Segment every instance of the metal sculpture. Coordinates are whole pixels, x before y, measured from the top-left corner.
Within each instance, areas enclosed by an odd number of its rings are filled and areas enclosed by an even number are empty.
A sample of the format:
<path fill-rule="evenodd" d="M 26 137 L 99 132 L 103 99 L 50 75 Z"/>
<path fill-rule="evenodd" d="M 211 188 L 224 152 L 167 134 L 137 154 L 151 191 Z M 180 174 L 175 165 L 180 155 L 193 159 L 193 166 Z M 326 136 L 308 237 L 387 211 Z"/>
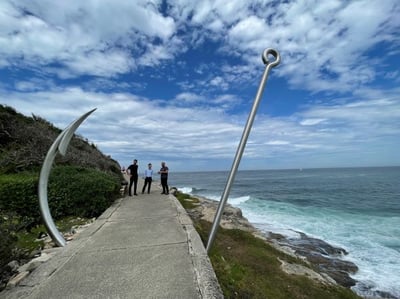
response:
<path fill-rule="evenodd" d="M 38 188 L 40 211 L 45 225 L 50 236 L 57 246 L 62 247 L 66 246 L 66 241 L 56 227 L 50 212 L 48 202 L 47 190 L 48 184 L 48 180 L 52 165 L 57 154 L 58 151 L 63 156 L 66 154 L 67 148 L 72 138 L 75 131 L 80 125 L 90 114 L 96 110 L 96 108 L 84 114 L 79 118 L 73 122 L 66 128 L 64 129 L 56 139 L 50 148 L 46 156 L 41 169 L 39 183 L 39 190 Z"/>
<path fill-rule="evenodd" d="M 279 52 L 273 49 L 269 48 L 264 50 L 262 55 L 262 59 L 266 67 L 261 80 L 253 105 L 246 124 L 243 132 L 241 140 L 237 149 L 234 161 L 224 190 L 220 201 L 218 207 L 213 223 L 209 237 L 206 249 L 208 254 L 210 250 L 214 241 L 217 230 L 222 216 L 223 210 L 229 195 L 231 187 L 235 177 L 241 158 L 243 154 L 250 131 L 253 124 L 254 120 L 264 89 L 269 73 L 272 68 L 276 66 L 280 63 L 280 56 Z M 275 60 L 270 62 L 268 58 L 268 54 L 274 56 Z"/>

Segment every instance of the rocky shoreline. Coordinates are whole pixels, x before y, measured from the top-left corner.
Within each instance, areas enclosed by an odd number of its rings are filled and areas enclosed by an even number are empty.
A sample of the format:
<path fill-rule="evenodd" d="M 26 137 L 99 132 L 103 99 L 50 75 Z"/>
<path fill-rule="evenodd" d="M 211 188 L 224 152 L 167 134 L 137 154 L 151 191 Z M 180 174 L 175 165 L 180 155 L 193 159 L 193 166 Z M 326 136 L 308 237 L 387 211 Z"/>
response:
<path fill-rule="evenodd" d="M 261 238 L 279 250 L 291 255 L 299 258 L 308 263 L 315 271 L 303 266 L 299 265 L 288 264 L 281 261 L 281 266 L 284 271 L 291 274 L 306 275 L 313 279 L 329 284 L 338 284 L 348 288 L 353 286 L 357 283 L 350 275 L 356 273 L 358 268 L 354 263 L 344 260 L 343 257 L 348 254 L 345 249 L 332 246 L 324 241 L 319 239 L 313 238 L 301 232 L 297 232 L 300 237 L 295 239 L 271 232 L 263 232 L 255 228 L 242 214 L 241 210 L 226 203 L 220 223 L 221 227 L 229 229 L 240 229 L 250 232 L 257 237 Z M 188 214 L 195 219 L 202 219 L 213 223 L 215 213 L 218 206 L 218 202 L 199 196 L 192 196 L 199 201 L 195 208 L 188 211 Z"/>

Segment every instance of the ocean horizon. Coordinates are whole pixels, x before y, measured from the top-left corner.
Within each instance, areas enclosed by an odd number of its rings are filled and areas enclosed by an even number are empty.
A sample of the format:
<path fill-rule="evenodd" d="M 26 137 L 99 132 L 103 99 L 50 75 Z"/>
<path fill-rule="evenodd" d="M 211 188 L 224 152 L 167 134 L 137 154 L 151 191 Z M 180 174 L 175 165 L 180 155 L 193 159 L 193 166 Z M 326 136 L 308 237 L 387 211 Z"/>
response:
<path fill-rule="evenodd" d="M 342 258 L 352 262 L 360 268 L 352 277 L 358 282 L 352 289 L 361 296 L 372 296 L 384 298 L 400 298 L 400 166 L 390 166 L 388 167 L 326 168 L 259 170 L 242 170 L 238 171 L 229 196 L 228 203 L 241 209 L 244 215 L 259 231 L 279 233 L 291 238 L 299 238 L 299 233 L 304 233 L 312 237 L 319 238 L 334 246 L 343 248 L 349 253 Z M 219 201 L 225 186 L 229 171 L 196 172 L 176 172 L 170 171 L 169 185 L 177 187 L 182 192 Z"/>

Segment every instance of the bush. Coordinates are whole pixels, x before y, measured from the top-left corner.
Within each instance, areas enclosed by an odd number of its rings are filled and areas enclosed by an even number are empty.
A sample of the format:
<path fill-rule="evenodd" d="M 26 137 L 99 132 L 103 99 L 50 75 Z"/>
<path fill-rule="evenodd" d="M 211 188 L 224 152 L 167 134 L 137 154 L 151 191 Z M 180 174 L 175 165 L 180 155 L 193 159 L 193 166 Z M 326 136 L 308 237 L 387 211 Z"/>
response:
<path fill-rule="evenodd" d="M 67 166 L 65 167 L 58 167 L 53 170 L 50 176 L 48 195 L 50 209 L 53 217 L 57 219 L 66 216 L 96 217 L 100 215 L 104 210 L 108 208 L 119 194 L 120 186 L 120 180 L 115 176 L 110 175 L 97 170 L 79 167 Z"/>
<path fill-rule="evenodd" d="M 0 210 L 9 212 L 10 213 L 14 213 L 21 217 L 21 226 L 28 227 L 38 222 L 40 218 L 40 214 L 38 204 L 37 188 L 38 184 L 38 175 L 30 173 L 20 173 L 22 174 L 6 175 L 0 175 Z M 18 226 L 17 229 L 21 229 Z"/>
<path fill-rule="evenodd" d="M 48 190 L 48 197 L 50 212 L 54 220 L 67 216 L 95 217 L 100 215 L 105 209 L 109 207 L 119 193 L 120 185 L 120 181 L 114 176 L 101 172 L 97 170 L 71 166 L 66 166 L 62 167 L 55 167 L 50 174 Z M 38 174 L 26 173 L 18 173 L 20 174 L 4 175 L 0 175 L 0 210 L 10 212 L 14 212 L 23 219 L 23 226 L 28 229 L 32 226 L 40 223 L 39 199 L 37 194 L 39 177 Z"/>

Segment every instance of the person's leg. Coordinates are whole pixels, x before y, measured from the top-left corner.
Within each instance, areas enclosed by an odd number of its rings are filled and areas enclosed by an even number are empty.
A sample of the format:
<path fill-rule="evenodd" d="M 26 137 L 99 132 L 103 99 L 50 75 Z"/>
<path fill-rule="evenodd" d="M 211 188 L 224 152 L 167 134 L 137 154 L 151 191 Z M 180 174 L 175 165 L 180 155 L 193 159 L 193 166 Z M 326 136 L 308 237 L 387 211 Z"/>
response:
<path fill-rule="evenodd" d="M 147 178 L 145 178 L 144 187 L 143 185 L 142 191 L 142 195 L 145 191 L 145 190 L 147 183 Z"/>
<path fill-rule="evenodd" d="M 161 182 L 162 188 L 163 189 L 162 194 L 165 194 L 165 179 L 163 178 L 161 178 Z"/>
<path fill-rule="evenodd" d="M 169 194 L 169 189 L 167 181 L 167 178 L 165 181 L 166 194 Z"/>
<path fill-rule="evenodd" d="M 129 192 L 128 191 L 129 196 L 132 196 L 131 190 L 133 182 L 133 178 L 131 175 L 130 180 L 129 188 L 128 190 Z"/>
<path fill-rule="evenodd" d="M 151 186 L 152 180 L 152 178 L 148 178 L 148 193 L 150 193 Z"/>
<path fill-rule="evenodd" d="M 137 195 L 137 188 L 138 178 L 136 177 L 134 181 L 134 195 Z"/>

